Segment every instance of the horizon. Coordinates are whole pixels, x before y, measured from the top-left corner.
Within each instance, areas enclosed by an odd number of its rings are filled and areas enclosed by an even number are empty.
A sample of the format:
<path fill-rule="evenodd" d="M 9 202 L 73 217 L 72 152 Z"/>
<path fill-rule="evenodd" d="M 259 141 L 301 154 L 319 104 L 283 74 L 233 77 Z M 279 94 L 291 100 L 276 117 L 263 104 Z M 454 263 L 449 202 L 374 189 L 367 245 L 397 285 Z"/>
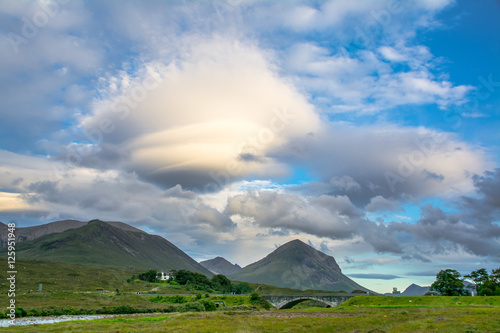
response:
<path fill-rule="evenodd" d="M 480 268 L 492 269 L 500 267 L 500 37 L 500 2 L 456 0 L 384 1 L 350 0 L 277 2 L 252 0 L 116 2 L 115 1 L 0 1 L 0 72 L 2 106 L 0 112 L 0 221 L 25 227 L 66 219 L 119 221 L 169 240 L 198 262 L 220 256 L 243 267 L 258 260 L 295 238 L 336 259 L 344 274 L 369 289 L 381 293 L 404 289 L 412 283 L 428 287 L 441 269 L 455 269 L 464 275 Z"/>

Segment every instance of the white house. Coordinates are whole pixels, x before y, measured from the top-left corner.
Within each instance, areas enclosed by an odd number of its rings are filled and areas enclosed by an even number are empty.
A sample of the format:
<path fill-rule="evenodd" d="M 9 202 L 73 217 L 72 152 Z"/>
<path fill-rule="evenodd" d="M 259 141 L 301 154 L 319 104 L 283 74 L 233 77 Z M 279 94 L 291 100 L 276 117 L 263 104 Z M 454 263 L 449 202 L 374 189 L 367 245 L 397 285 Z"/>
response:
<path fill-rule="evenodd" d="M 163 281 L 168 281 L 170 278 L 170 272 L 165 273 L 165 272 L 162 271 L 161 273 L 161 277 L 160 280 Z"/>

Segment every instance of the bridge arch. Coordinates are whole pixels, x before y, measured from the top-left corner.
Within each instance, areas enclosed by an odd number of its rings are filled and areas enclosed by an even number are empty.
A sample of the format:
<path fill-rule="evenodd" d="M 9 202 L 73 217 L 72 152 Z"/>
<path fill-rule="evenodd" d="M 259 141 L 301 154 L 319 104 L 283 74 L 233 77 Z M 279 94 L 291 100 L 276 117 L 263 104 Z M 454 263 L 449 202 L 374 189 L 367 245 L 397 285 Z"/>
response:
<path fill-rule="evenodd" d="M 331 307 L 336 305 L 332 305 L 330 302 L 318 299 L 311 297 L 302 297 L 294 300 L 289 301 L 289 302 L 284 304 L 279 308 L 277 309 L 288 309 L 292 308 L 296 305 L 305 301 L 312 300 L 320 302 L 326 305 L 326 307 Z"/>
<path fill-rule="evenodd" d="M 327 305 L 327 307 L 334 307 L 339 305 L 349 299 L 353 297 L 352 295 L 347 296 L 331 295 L 261 295 L 261 297 L 271 303 L 275 308 L 280 309 L 287 309 L 291 308 L 296 305 L 307 300 L 315 300 Z"/>

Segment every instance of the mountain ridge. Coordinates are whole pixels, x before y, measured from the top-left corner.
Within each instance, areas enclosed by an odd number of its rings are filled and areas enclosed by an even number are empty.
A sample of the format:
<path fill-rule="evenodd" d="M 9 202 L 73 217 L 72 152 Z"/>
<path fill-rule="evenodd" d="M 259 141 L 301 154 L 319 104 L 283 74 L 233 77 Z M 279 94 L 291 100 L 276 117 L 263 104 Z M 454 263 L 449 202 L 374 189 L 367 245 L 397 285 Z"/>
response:
<path fill-rule="evenodd" d="M 181 250 L 167 240 L 157 235 L 121 229 L 115 225 L 97 220 L 93 220 L 79 228 L 69 229 L 63 232 L 44 235 L 35 239 L 18 243 L 16 249 L 16 256 L 20 258 L 41 258 L 54 261 L 82 264 L 88 264 L 129 269 L 155 269 L 167 271 L 177 269 L 184 269 L 212 276 L 211 272 L 203 267 Z M 6 248 L 0 248 L 0 254 L 6 252 Z"/>
<path fill-rule="evenodd" d="M 66 220 L 55 221 L 40 225 L 27 227 L 16 227 L 15 237 L 16 235 L 16 243 L 33 240 L 48 234 L 59 233 L 63 232 L 67 230 L 79 228 L 89 223 L 77 220 L 70 219 Z M 122 222 L 106 221 L 104 222 L 124 230 L 146 233 L 144 231 L 129 225 Z M 7 243 L 7 234 L 3 231 L 0 236 L 0 247 L 5 247 Z M 5 230 L 8 226 L 0 221 L 0 230 Z"/>

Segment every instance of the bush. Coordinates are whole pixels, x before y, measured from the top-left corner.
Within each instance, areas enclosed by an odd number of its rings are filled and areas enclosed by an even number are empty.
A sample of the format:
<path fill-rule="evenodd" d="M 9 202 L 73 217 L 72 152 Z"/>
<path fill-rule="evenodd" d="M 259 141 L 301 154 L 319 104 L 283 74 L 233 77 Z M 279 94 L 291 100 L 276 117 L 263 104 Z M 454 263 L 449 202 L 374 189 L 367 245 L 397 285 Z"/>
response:
<path fill-rule="evenodd" d="M 22 308 L 20 307 L 16 307 L 15 310 L 15 314 L 16 318 L 22 317 L 26 317 L 27 316 L 27 312 Z"/>
<path fill-rule="evenodd" d="M 189 302 L 183 304 L 176 308 L 180 312 L 200 312 L 205 311 L 205 309 L 204 305 L 198 302 Z"/>
<path fill-rule="evenodd" d="M 164 298 L 161 296 L 157 296 L 149 298 L 149 300 L 150 302 L 159 303 L 164 301 Z"/>
<path fill-rule="evenodd" d="M 215 302 L 207 300 L 203 300 L 199 303 L 203 304 L 205 311 L 214 311 L 218 308 L 217 307 L 215 303 Z"/>
<path fill-rule="evenodd" d="M 184 296 L 176 295 L 177 296 L 172 296 L 168 298 L 168 300 L 170 303 L 174 303 L 181 304 L 186 302 L 186 300 Z"/>
<path fill-rule="evenodd" d="M 267 300 L 266 300 L 262 298 L 261 298 L 258 303 L 258 304 L 260 307 L 265 309 L 268 310 L 273 307 L 272 306 Z"/>
<path fill-rule="evenodd" d="M 252 292 L 250 296 L 250 301 L 254 302 L 260 300 L 260 295 L 254 292 Z"/>
<path fill-rule="evenodd" d="M 132 307 L 129 305 L 119 305 L 121 306 L 117 306 L 111 310 L 111 313 L 116 314 L 130 314 L 138 312 L 138 309 L 136 309 Z"/>

